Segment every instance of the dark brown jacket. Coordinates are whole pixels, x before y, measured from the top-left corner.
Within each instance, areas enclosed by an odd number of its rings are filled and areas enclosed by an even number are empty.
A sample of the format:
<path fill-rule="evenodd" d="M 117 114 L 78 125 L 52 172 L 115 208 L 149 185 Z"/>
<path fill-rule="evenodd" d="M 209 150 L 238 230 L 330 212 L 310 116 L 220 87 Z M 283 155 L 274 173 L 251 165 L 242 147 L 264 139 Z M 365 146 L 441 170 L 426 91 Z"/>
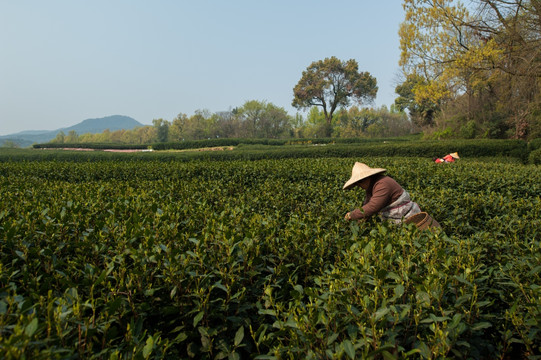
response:
<path fill-rule="evenodd" d="M 354 220 L 365 219 L 379 212 L 384 208 L 398 199 L 404 190 L 395 180 L 388 176 L 382 175 L 375 175 L 371 177 L 370 185 L 366 191 L 366 196 L 362 206 L 362 210 L 358 209 L 353 210 L 350 214 L 351 219 Z"/>

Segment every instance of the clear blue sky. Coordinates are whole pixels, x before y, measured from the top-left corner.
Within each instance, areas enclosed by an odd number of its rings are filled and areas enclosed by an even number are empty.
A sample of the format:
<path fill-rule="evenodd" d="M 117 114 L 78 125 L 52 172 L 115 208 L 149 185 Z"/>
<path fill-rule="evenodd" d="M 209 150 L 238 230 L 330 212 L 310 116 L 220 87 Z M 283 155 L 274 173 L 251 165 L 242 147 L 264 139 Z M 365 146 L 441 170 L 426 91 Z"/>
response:
<path fill-rule="evenodd" d="M 396 96 L 394 92 L 399 72 L 399 45 L 398 28 L 404 17 L 401 0 L 232 0 L 228 1 L 142 0 L 0 0 L 0 136 L 26 130 L 52 130 L 73 125 L 88 118 L 98 118 L 111 115 L 128 115 L 146 125 L 159 118 L 171 121 L 181 112 L 191 116 L 197 110 L 207 110 L 212 113 L 242 106 L 248 100 L 266 101 L 283 108 L 293 116 L 297 112 L 291 105 L 294 87 L 307 67 L 313 62 L 333 55 L 342 60 L 355 59 L 361 71 L 367 71 L 376 77 L 379 89 L 375 106 L 392 105 Z"/>

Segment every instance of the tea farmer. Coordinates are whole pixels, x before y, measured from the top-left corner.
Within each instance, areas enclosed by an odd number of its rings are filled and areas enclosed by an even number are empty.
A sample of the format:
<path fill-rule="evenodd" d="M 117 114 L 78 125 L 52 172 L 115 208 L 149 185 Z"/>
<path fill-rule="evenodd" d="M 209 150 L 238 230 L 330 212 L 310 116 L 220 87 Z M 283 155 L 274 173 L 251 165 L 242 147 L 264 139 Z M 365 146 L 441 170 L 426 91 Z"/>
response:
<path fill-rule="evenodd" d="M 459 159 L 458 153 L 456 152 L 447 155 L 443 157 L 443 160 L 446 162 L 453 162 L 456 160 L 454 159 Z"/>
<path fill-rule="evenodd" d="M 434 157 L 432 160 L 436 163 L 446 163 L 453 162 L 456 160 L 454 159 L 459 159 L 458 153 L 457 152 L 449 154 L 442 158 Z"/>
<path fill-rule="evenodd" d="M 366 191 L 366 196 L 361 209 L 356 209 L 347 213 L 344 218 L 347 220 L 363 220 L 368 218 L 375 214 L 379 214 L 381 218 L 397 224 L 402 222 L 406 218 L 421 212 L 418 204 L 412 201 L 408 192 L 405 190 L 392 178 L 382 174 L 387 170 L 382 168 L 371 168 L 364 163 L 356 162 L 353 167 L 351 178 L 344 184 L 343 189 L 351 189 L 356 187 L 360 187 Z"/>
<path fill-rule="evenodd" d="M 454 162 L 456 158 L 457 159 L 460 159 L 457 152 L 454 152 L 454 153 L 447 155 L 446 154 L 443 158 L 443 161 L 448 162 Z"/>

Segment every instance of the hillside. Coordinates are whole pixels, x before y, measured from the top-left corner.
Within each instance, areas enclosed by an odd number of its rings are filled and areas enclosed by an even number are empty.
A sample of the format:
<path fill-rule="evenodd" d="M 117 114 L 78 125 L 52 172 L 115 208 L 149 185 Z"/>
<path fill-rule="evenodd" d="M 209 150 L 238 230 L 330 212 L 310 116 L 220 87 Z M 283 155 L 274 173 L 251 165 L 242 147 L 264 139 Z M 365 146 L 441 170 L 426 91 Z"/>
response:
<path fill-rule="evenodd" d="M 100 133 L 108 129 L 111 131 L 115 131 L 124 129 L 129 130 L 138 127 L 145 126 L 131 117 L 120 115 L 114 115 L 101 118 L 87 119 L 75 125 L 69 127 L 56 129 L 57 130 L 46 130 L 42 131 L 38 130 L 30 130 L 12 134 L 0 136 L 0 147 L 7 141 L 11 141 L 21 147 L 28 147 L 35 143 L 43 143 L 48 142 L 55 138 L 58 133 L 62 131 L 66 134 L 73 130 L 80 135 L 87 133 Z"/>

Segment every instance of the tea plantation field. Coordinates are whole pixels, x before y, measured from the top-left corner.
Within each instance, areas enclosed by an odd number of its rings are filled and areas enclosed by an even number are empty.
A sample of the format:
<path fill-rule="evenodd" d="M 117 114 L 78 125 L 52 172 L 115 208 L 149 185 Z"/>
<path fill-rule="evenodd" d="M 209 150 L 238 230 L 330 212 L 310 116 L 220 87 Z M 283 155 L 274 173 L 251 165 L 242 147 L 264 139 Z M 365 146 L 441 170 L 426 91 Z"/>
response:
<path fill-rule="evenodd" d="M 437 165 L 425 158 L 411 157 L 338 158 L 263 160 L 132 161 L 104 160 L 81 162 L 45 160 L 0 162 L 0 358 L 11 359 L 429 359 L 437 358 L 518 359 L 541 358 L 541 167 L 508 161 L 464 159 L 456 163 Z M 392 226 L 374 219 L 360 224 L 346 222 L 343 215 L 362 203 L 364 192 L 341 190 L 356 160 L 374 167 L 382 167 L 409 191 L 413 199 L 443 225 L 440 232 L 422 232 L 411 226 Z"/>

